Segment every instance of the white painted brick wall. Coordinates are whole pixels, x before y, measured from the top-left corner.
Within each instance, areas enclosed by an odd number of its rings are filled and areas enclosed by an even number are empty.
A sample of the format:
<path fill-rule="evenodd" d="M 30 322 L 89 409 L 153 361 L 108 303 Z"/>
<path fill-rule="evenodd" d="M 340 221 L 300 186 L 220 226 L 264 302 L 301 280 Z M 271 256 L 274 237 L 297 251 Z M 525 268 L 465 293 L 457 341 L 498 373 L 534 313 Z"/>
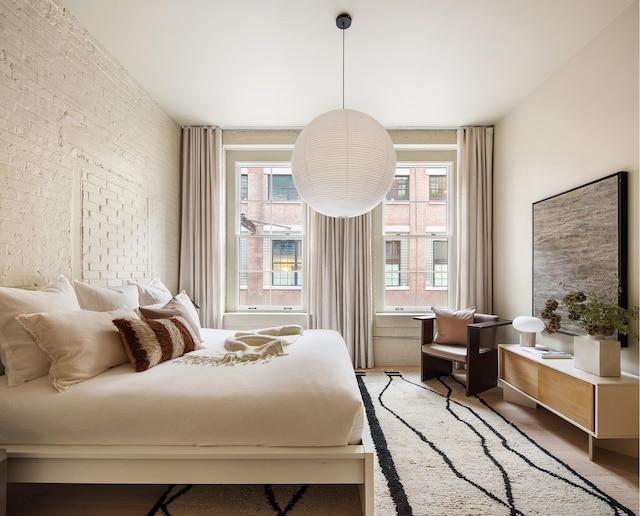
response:
<path fill-rule="evenodd" d="M 121 284 L 129 278 L 146 280 L 159 275 L 173 291 L 177 288 L 179 249 L 179 176 L 180 128 L 79 23 L 55 0 L 0 0 L 0 284 L 11 286 L 37 285 L 45 283 L 61 273 L 102 285 Z"/>
<path fill-rule="evenodd" d="M 135 278 L 146 280 L 149 274 L 148 203 L 148 194 L 145 186 L 118 176 L 104 177 L 99 173 L 93 173 L 86 165 L 82 172 L 81 186 L 82 240 L 82 270 L 91 273 L 83 278 L 89 283 L 119 285 L 129 279 Z"/>

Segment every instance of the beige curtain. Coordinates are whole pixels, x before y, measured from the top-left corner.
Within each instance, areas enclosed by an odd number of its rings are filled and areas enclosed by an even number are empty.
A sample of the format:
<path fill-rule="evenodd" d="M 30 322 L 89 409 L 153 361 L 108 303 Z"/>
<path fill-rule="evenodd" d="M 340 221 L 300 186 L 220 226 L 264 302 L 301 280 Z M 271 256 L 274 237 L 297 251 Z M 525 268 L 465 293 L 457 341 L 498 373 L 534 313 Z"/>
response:
<path fill-rule="evenodd" d="M 215 328 L 222 328 L 224 278 L 223 274 L 224 252 L 224 176 L 221 163 L 221 129 L 208 127 L 184 127 L 182 131 L 181 186 L 182 209 L 179 288 L 187 293 L 200 308 L 199 312 L 201 323 L 204 327 Z"/>
<path fill-rule="evenodd" d="M 307 215 L 308 241 L 307 264 L 308 275 L 307 302 L 309 310 L 311 328 L 334 329 L 341 333 L 346 342 L 354 367 L 368 368 L 374 366 L 372 343 L 373 310 L 372 229 L 372 216 L 370 212 L 358 217 L 344 219 L 328 217 L 308 208 Z"/>
<path fill-rule="evenodd" d="M 458 145 L 457 160 L 458 165 L 457 178 L 458 205 L 457 212 L 458 229 L 457 246 L 458 257 L 457 264 L 457 273 L 456 308 L 475 306 L 478 312 L 493 313 L 492 230 L 492 202 L 493 150 L 493 127 L 471 127 L 457 129 L 457 140 Z"/>

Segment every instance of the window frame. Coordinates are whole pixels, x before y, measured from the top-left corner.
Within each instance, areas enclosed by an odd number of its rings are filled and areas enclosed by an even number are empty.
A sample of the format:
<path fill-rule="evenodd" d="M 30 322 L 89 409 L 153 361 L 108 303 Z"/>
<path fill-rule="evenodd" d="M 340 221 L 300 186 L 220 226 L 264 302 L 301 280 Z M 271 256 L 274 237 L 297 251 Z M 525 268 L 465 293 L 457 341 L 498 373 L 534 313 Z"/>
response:
<path fill-rule="evenodd" d="M 453 306 L 456 283 L 456 278 L 454 266 L 456 262 L 456 241 L 455 218 L 456 209 L 455 196 L 456 150 L 450 146 L 440 149 L 413 149 L 409 151 L 397 150 L 397 169 L 403 169 L 416 167 L 439 168 L 447 168 L 447 195 L 446 200 L 431 200 L 427 198 L 423 200 L 432 203 L 447 203 L 446 222 L 446 231 L 442 233 L 429 233 L 425 230 L 425 238 L 439 240 L 441 235 L 448 241 L 447 282 L 447 287 L 422 285 L 423 288 L 431 290 L 446 290 L 448 305 Z M 374 215 L 374 231 L 375 237 L 378 241 L 374 246 L 374 294 L 375 312 L 380 315 L 389 314 L 404 314 L 411 315 L 431 312 L 431 306 L 403 306 L 385 305 L 385 290 L 409 289 L 411 287 L 386 287 L 386 275 L 385 242 L 392 237 L 392 233 L 385 233 L 384 222 L 384 204 L 389 201 L 385 199 L 376 209 Z M 396 233 L 397 238 L 406 237 L 412 238 L 409 234 Z M 391 201 L 395 204 L 411 203 L 412 199 L 404 201 Z M 428 197 L 432 193 L 429 188 Z"/>
<path fill-rule="evenodd" d="M 239 268 L 240 252 L 240 238 L 242 231 L 240 224 L 241 203 L 252 199 L 240 199 L 241 185 L 241 169 L 245 167 L 256 167 L 274 169 L 290 169 L 291 149 L 239 149 L 225 149 L 226 197 L 226 211 L 227 227 L 225 256 L 227 264 L 225 274 L 225 313 L 232 313 L 304 313 L 306 309 L 305 305 L 306 273 L 306 206 L 302 200 L 267 200 L 274 203 L 300 203 L 302 223 L 284 231 L 273 230 L 270 234 L 260 238 L 275 240 L 300 240 L 302 248 L 301 264 L 302 270 L 298 272 L 302 284 L 293 286 L 262 286 L 266 290 L 300 290 L 300 304 L 292 306 L 278 305 L 240 305 L 240 291 L 248 287 L 241 283 L 241 273 Z M 272 275 L 273 271 L 270 265 L 268 269 L 263 268 L 264 274 Z M 263 265 L 266 258 L 271 265 L 271 250 L 267 256 L 263 256 Z M 244 236 L 253 237 L 244 231 Z M 270 184 L 267 190 L 270 198 Z M 280 175 L 279 171 L 274 175 Z"/>

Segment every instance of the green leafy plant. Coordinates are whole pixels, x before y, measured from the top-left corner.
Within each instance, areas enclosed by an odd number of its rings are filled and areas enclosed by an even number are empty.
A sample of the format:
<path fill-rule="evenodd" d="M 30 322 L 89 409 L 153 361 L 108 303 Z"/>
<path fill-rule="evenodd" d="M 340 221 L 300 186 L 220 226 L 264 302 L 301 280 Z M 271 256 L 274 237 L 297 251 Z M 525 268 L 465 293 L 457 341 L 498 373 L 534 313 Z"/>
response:
<path fill-rule="evenodd" d="M 560 302 L 567 308 L 567 318 L 586 331 L 588 335 L 594 335 L 610 336 L 616 333 L 638 337 L 638 335 L 632 332 L 629 327 L 630 322 L 638 319 L 640 312 L 639 307 L 626 308 L 619 306 L 617 300 L 606 296 L 599 296 L 593 292 L 586 294 L 582 291 L 573 290 L 563 283 L 562 287 L 566 293 Z M 540 313 L 540 317 L 545 321 L 545 332 L 554 333 L 561 328 L 561 315 L 555 313 L 559 306 L 559 302 L 554 299 L 548 299 Z M 619 284 L 616 290 L 621 291 Z"/>

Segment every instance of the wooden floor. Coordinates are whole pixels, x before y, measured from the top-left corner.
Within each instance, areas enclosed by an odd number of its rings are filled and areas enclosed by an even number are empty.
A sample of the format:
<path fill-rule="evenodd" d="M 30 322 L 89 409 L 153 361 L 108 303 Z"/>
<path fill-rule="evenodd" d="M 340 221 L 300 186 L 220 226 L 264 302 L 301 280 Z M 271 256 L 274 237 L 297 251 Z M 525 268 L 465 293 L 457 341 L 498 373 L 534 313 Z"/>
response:
<path fill-rule="evenodd" d="M 531 408 L 503 401 L 502 396 L 502 389 L 496 388 L 481 395 L 493 407 L 522 430 L 539 444 L 562 460 L 601 489 L 637 514 L 640 514 L 639 463 L 637 458 L 600 448 L 596 449 L 594 460 L 589 461 L 589 439 L 587 434 L 553 413 L 541 407 Z"/>
<path fill-rule="evenodd" d="M 598 448 L 594 462 L 588 459 L 588 435 L 554 414 L 542 408 L 529 408 L 502 401 L 502 389 L 496 388 L 484 393 L 483 397 L 497 410 L 545 448 L 556 455 L 583 476 L 636 513 L 640 514 L 638 459 Z M 74 516 L 109 515 L 129 516 L 146 515 L 164 491 L 164 486 L 13 485 L 8 485 L 8 516 L 43 515 L 49 516 L 56 515 Z"/>

